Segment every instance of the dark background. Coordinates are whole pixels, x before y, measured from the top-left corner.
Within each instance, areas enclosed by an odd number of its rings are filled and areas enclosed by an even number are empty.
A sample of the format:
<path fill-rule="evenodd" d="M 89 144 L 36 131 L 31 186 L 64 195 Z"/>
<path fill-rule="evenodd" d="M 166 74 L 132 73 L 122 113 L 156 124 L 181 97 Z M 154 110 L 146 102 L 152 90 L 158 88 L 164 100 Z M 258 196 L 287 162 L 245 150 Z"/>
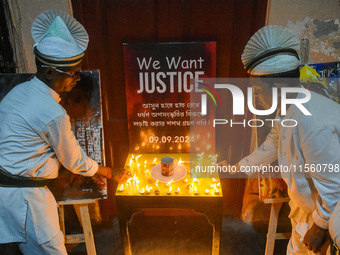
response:
<path fill-rule="evenodd" d="M 246 77 L 240 58 L 245 45 L 254 32 L 265 25 L 267 0 L 127 0 L 71 0 L 75 18 L 84 25 L 89 35 L 90 40 L 83 69 L 99 69 L 101 76 L 106 161 L 109 166 L 122 167 L 127 157 L 129 145 L 128 136 L 124 72 L 123 43 L 148 42 L 205 41 L 217 41 L 217 77 Z M 226 157 L 234 163 L 249 152 L 250 130 L 241 128 L 233 128 L 226 141 L 219 141 L 225 148 L 225 155 L 221 155 L 221 158 Z M 222 184 L 224 199 L 224 213 L 239 217 L 241 213 L 245 179 L 223 179 Z M 102 213 L 103 218 L 116 214 L 114 198 L 115 185 L 109 181 L 109 199 L 101 201 Z M 231 106 L 232 102 L 228 100 L 227 107 Z"/>

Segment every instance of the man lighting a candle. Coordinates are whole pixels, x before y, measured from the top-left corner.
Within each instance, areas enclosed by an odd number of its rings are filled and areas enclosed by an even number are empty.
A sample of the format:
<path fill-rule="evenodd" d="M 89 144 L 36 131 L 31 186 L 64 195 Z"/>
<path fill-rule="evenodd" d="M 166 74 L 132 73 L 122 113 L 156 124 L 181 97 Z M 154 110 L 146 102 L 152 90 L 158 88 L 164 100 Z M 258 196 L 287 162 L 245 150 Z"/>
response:
<path fill-rule="evenodd" d="M 280 174 L 287 184 L 291 210 L 290 215 L 292 227 L 292 234 L 287 249 L 287 254 L 311 254 L 318 253 L 325 242 L 327 238 L 329 218 L 340 197 L 340 172 L 335 170 L 340 166 L 340 105 L 312 91 L 310 100 L 302 105 L 312 114 L 307 116 L 295 105 L 288 105 L 286 115 L 278 114 L 279 120 L 288 119 L 295 119 L 298 124 L 294 127 L 285 127 L 280 125 L 281 121 L 275 121 L 274 126 L 263 144 L 251 154 L 243 159 L 235 165 L 239 172 L 246 167 L 267 165 L 277 160 L 279 165 L 286 166 L 291 170 Z M 278 26 L 266 26 L 254 34 L 247 44 L 242 55 L 242 61 L 250 77 L 255 95 L 265 109 L 272 108 L 272 89 L 277 87 L 279 98 L 284 87 L 301 87 L 299 80 L 299 71 L 300 59 L 298 53 L 300 46 L 299 39 L 288 29 Z M 290 96 L 296 100 L 305 96 L 297 93 Z M 314 170 L 322 167 L 321 171 Z"/>
<path fill-rule="evenodd" d="M 119 181 L 125 177 L 125 173 L 114 177 L 109 167 L 100 166 L 86 155 L 77 142 L 71 128 L 69 117 L 63 107 L 59 104 L 61 92 L 70 92 L 80 78 L 81 65 L 88 42 L 88 36 L 84 27 L 68 14 L 62 11 L 45 11 L 37 17 L 32 26 L 32 36 L 35 41 L 34 52 L 36 59 L 37 72 L 35 77 L 29 81 L 18 85 L 11 90 L 0 103 L 0 239 L 0 243 L 18 243 L 22 254 L 67 254 L 64 243 L 64 237 L 60 229 L 57 210 L 57 204 L 52 194 L 46 185 L 49 181 L 56 178 L 61 164 L 71 172 L 90 177 L 96 174 Z"/>

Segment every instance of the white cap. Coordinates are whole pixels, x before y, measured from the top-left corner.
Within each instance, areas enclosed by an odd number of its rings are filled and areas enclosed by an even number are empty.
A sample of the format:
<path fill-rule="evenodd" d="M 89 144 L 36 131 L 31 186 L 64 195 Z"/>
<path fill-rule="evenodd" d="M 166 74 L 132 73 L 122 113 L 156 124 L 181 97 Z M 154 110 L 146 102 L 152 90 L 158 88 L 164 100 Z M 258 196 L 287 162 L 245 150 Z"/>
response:
<path fill-rule="evenodd" d="M 299 38 L 288 29 L 287 28 L 275 25 L 269 25 L 271 26 L 266 26 L 257 31 L 249 40 L 242 54 L 241 59 L 247 72 L 252 75 L 267 75 L 286 72 L 296 69 L 300 64 L 300 58 L 298 52 L 300 48 L 300 43 Z"/>
<path fill-rule="evenodd" d="M 38 59 L 40 61 L 45 64 L 58 67 L 64 67 L 75 66 L 81 62 L 88 44 L 89 39 L 86 31 L 82 25 L 70 15 L 59 10 L 50 10 L 42 13 L 34 20 L 31 31 L 35 44 L 33 48 L 34 53 Z"/>

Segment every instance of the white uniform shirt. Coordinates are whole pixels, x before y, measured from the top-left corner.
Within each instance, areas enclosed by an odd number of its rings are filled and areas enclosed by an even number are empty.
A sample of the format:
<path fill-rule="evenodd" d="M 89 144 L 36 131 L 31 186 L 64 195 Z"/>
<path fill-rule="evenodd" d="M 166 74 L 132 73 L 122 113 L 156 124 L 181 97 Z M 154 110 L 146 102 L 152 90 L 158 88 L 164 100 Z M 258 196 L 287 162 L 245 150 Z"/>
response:
<path fill-rule="evenodd" d="M 239 162 L 239 166 L 257 166 L 270 164 L 278 158 L 279 165 L 286 166 L 290 171 L 281 174 L 288 187 L 288 194 L 291 200 L 291 211 L 290 218 L 299 217 L 300 209 L 313 214 L 313 221 L 319 226 L 326 229 L 328 228 L 328 220 L 337 202 L 340 198 L 340 174 L 339 170 L 340 164 L 340 105 L 316 93 L 312 92 L 311 100 L 303 105 L 313 116 L 306 116 L 294 105 L 290 106 L 284 119 L 295 119 L 299 124 L 295 127 L 282 127 L 279 123 L 275 122 L 274 126 L 263 144 L 250 155 L 246 157 Z M 308 165 L 313 165 L 308 172 L 300 171 Z M 320 172 L 312 170 L 312 168 L 321 168 Z M 291 125 L 292 123 L 286 122 L 285 125 Z M 333 168 L 334 172 L 329 170 Z"/>
<path fill-rule="evenodd" d="M 78 143 L 73 134 L 67 113 L 59 103 L 60 99 L 58 94 L 37 78 L 35 76 L 32 80 L 18 85 L 11 90 L 0 103 L 0 166 L 6 171 L 14 175 L 44 178 L 57 178 L 60 164 L 72 172 L 86 176 L 92 176 L 98 171 L 98 164 L 87 156 Z M 14 188 L 0 187 L 0 243 L 25 242 L 25 224 L 27 210 L 31 210 L 39 244 L 49 241 L 60 231 L 58 220 L 56 201 L 47 187 L 39 188 Z"/>
<path fill-rule="evenodd" d="M 338 246 L 336 247 L 340 247 L 340 199 L 332 214 L 330 218 L 329 225 L 329 230 L 331 237 L 336 245 Z"/>

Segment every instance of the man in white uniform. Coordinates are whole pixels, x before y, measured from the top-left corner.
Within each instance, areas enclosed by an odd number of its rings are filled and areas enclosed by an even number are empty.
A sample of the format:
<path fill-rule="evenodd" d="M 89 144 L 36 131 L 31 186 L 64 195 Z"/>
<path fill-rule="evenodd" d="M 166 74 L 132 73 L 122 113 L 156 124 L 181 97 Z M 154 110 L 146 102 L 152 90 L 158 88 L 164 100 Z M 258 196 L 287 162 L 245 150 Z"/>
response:
<path fill-rule="evenodd" d="M 332 239 L 333 244 L 331 248 L 332 253 L 330 254 L 333 255 L 339 255 L 340 253 L 340 201 L 339 201 L 332 214 L 329 221 L 329 229 L 330 235 Z"/>
<path fill-rule="evenodd" d="M 329 218 L 340 196 L 340 175 L 339 171 L 340 161 L 340 105 L 321 95 L 311 92 L 311 97 L 308 101 L 306 98 L 309 93 L 301 93 L 287 94 L 291 99 L 307 101 L 300 107 L 294 104 L 289 105 L 285 115 L 279 112 L 278 118 L 264 143 L 251 154 L 235 165 L 240 172 L 248 166 L 263 166 L 278 160 L 279 166 L 286 166 L 289 171 L 280 173 L 287 184 L 291 210 L 290 215 L 292 226 L 292 235 L 287 248 L 287 254 L 311 254 L 318 253 L 327 238 Z M 300 60 L 298 53 L 300 45 L 299 40 L 292 32 L 285 28 L 277 26 L 267 26 L 256 32 L 247 44 L 242 55 L 242 60 L 246 70 L 250 76 L 255 95 L 265 109 L 270 109 L 272 105 L 272 89 L 277 87 L 280 102 L 282 88 L 291 87 L 301 88 L 298 80 Z M 295 124 L 288 119 L 297 121 L 296 127 L 287 127 Z M 306 109 L 311 115 L 302 112 L 302 108 Z M 286 127 L 282 126 L 283 120 Z"/>
<path fill-rule="evenodd" d="M 69 92 L 80 78 L 81 64 L 88 42 L 88 36 L 82 25 L 66 13 L 59 11 L 46 11 L 37 17 L 32 26 L 32 35 L 35 40 L 34 53 L 36 57 L 37 73 L 32 80 L 18 85 L 11 90 L 0 103 L 0 239 L 0 244 L 11 243 L 19 243 L 19 248 L 23 254 L 67 254 L 64 243 L 64 238 L 59 225 L 56 202 L 52 194 L 46 185 L 48 180 L 56 178 L 61 164 L 67 169 L 74 173 L 89 176 L 97 174 L 111 179 L 112 175 L 110 168 L 101 166 L 87 156 L 81 148 L 75 138 L 71 129 L 69 118 L 64 108 L 59 104 L 60 98 L 60 93 Z M 116 181 L 121 178 L 117 176 Z"/>

